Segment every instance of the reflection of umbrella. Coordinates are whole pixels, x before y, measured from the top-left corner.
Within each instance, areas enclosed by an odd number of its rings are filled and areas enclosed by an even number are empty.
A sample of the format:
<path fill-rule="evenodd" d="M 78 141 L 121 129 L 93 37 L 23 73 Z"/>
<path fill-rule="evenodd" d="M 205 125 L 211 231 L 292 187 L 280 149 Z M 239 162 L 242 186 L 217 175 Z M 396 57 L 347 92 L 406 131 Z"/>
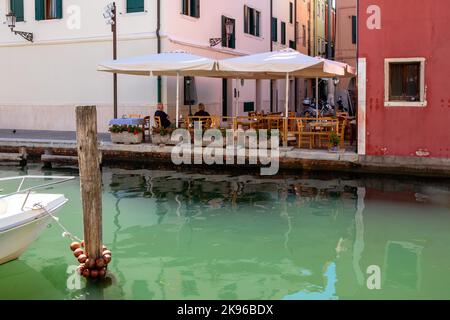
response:
<path fill-rule="evenodd" d="M 205 72 L 212 72 L 215 68 L 216 62 L 211 59 L 198 56 L 179 51 L 174 52 L 155 54 L 108 61 L 98 64 L 97 71 L 134 75 L 153 76 L 177 76 L 176 117 L 176 124 L 178 128 L 179 116 L 179 88 L 180 76 L 194 76 L 199 75 Z"/>

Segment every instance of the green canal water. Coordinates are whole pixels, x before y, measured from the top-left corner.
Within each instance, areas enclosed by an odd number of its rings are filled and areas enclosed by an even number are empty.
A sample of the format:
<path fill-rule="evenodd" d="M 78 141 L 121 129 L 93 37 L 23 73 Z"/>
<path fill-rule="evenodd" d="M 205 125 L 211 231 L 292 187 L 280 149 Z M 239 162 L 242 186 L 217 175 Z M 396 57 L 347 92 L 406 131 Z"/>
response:
<path fill-rule="evenodd" d="M 37 241 L 17 260 L 0 266 L 0 299 L 294 299 L 450 299 L 450 182 L 374 177 L 356 178 L 333 176 L 289 176 L 262 178 L 246 175 L 207 174 L 166 171 L 128 170 L 105 168 L 103 172 L 103 206 L 104 242 L 113 252 L 109 278 L 101 284 L 89 285 L 82 278 L 80 288 L 73 288 L 69 271 L 75 260 L 69 249 L 69 240 L 62 237 L 62 231 L 53 223 L 46 228 Z M 60 222 L 76 235 L 82 236 L 82 217 L 78 180 L 46 190 L 47 193 L 63 193 L 71 201 L 59 212 Z M 73 175 L 78 172 L 67 170 L 44 170 L 35 165 L 24 171 L 11 167 L 1 166 L 0 177 L 28 174 Z"/>

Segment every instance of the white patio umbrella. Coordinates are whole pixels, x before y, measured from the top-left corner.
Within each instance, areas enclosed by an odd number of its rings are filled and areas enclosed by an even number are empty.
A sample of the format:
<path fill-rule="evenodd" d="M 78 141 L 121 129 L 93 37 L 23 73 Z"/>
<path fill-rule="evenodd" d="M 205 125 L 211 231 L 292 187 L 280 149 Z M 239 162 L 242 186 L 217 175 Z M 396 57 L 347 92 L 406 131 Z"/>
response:
<path fill-rule="evenodd" d="M 176 125 L 178 128 L 179 120 L 180 76 L 198 76 L 207 74 L 213 72 L 216 67 L 216 61 L 211 59 L 187 53 L 183 51 L 176 51 L 164 53 L 147 55 L 143 56 L 138 56 L 103 62 L 96 67 L 98 71 L 132 75 L 153 76 L 177 76 L 176 93 Z"/>
<path fill-rule="evenodd" d="M 229 59 L 223 60 L 218 62 L 218 72 L 224 75 L 236 73 L 247 73 L 259 77 L 263 76 L 268 79 L 273 79 L 285 77 L 286 83 L 285 116 L 288 117 L 289 95 L 289 76 L 309 78 L 316 78 L 316 83 L 319 78 L 345 77 L 347 72 L 347 65 L 324 59 L 309 56 L 292 49 L 285 49 L 280 51 L 262 53 Z M 318 99 L 318 91 L 316 85 L 316 102 Z"/>

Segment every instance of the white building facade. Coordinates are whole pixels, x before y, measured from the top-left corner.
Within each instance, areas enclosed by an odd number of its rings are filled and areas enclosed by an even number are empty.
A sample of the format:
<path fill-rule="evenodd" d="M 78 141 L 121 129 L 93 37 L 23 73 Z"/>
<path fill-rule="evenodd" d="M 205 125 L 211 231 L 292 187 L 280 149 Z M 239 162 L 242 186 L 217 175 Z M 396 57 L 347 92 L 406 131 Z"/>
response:
<path fill-rule="evenodd" d="M 112 32 L 102 15 L 104 7 L 111 1 L 105 0 L 0 0 L 0 93 L 0 129 L 57 130 L 70 131 L 75 130 L 75 105 L 96 105 L 98 112 L 98 127 L 100 132 L 107 132 L 109 120 L 113 118 L 113 84 L 112 75 L 95 71 L 99 62 L 112 59 Z M 278 39 L 272 43 L 274 50 L 289 46 L 291 40 L 294 44 L 294 23 L 290 23 L 290 1 L 274 0 L 272 11 L 270 1 L 252 0 L 117 0 L 118 58 L 157 53 L 158 49 L 162 52 L 181 50 L 207 57 L 220 59 L 261 52 L 270 51 L 272 38 L 271 10 L 278 19 Z M 210 113 L 228 116 L 245 115 L 250 111 L 270 111 L 270 82 L 249 80 L 241 81 L 203 78 L 195 78 L 196 103 L 203 102 Z M 175 115 L 175 79 L 162 77 L 160 94 L 158 98 L 158 82 L 156 78 L 118 75 L 118 116 L 132 114 L 153 115 L 159 99 L 165 105 L 173 120 Z M 5 15 L 12 10 L 16 12 L 18 19 L 16 30 L 32 32 L 35 40 L 31 43 L 11 32 L 6 23 Z M 182 86 L 180 101 L 183 115 L 188 115 L 187 99 Z M 234 23 L 234 33 L 227 38 L 225 31 L 225 23 L 228 19 Z M 284 95 L 280 95 L 280 99 L 275 105 L 284 106 Z M 279 81 L 277 92 L 283 92 L 284 84 Z M 210 39 L 218 39 L 215 46 L 211 46 Z M 285 22 L 284 42 L 281 21 Z M 235 106 L 236 96 L 240 102 Z"/>

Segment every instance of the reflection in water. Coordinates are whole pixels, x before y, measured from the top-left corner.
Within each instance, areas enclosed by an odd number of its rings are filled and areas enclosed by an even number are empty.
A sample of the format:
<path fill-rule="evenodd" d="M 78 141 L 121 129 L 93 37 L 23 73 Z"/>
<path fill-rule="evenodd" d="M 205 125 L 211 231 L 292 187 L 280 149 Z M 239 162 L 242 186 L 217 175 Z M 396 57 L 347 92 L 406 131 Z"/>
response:
<path fill-rule="evenodd" d="M 0 296 L 4 279 L 18 283 L 15 297 L 34 298 L 28 288 L 34 284 L 44 287 L 38 276 L 44 277 L 55 290 L 40 298 L 113 299 L 320 299 L 411 298 L 450 298 L 448 267 L 450 263 L 449 242 L 450 210 L 443 196 L 450 194 L 448 185 L 412 183 L 367 179 L 274 177 L 258 178 L 252 176 L 210 175 L 164 171 L 131 171 L 104 168 L 103 216 L 105 244 L 113 250 L 114 258 L 110 268 L 112 282 L 98 293 L 90 286 L 78 291 L 69 291 L 65 285 L 66 267 L 74 263 L 73 257 L 61 239 L 59 230 L 51 227 L 16 263 L 25 261 L 34 272 L 25 282 L 7 273 L 8 268 L 0 266 Z M 63 224 L 81 235 L 79 185 L 75 182 L 59 189 L 71 200 L 60 214 Z M 381 292 L 366 289 L 366 271 L 369 265 L 380 265 L 383 280 Z M 15 174 L 10 171 L 0 171 L 0 176 Z M 39 174 L 39 170 L 31 169 L 29 174 Z"/>
<path fill-rule="evenodd" d="M 365 206 L 364 201 L 365 196 L 366 192 L 365 188 L 358 188 L 357 195 L 358 197 L 357 202 L 357 206 L 355 216 L 355 239 L 353 251 L 353 266 L 356 278 L 360 286 L 364 284 L 364 275 L 361 269 L 360 262 L 364 249 L 364 229 L 363 214 Z"/>
<path fill-rule="evenodd" d="M 339 297 L 336 296 L 336 284 L 337 280 L 336 269 L 336 262 L 331 262 L 333 263 L 329 263 L 324 276 L 327 280 L 323 291 L 319 292 L 309 292 L 308 290 L 300 291 L 291 295 L 288 295 L 283 298 L 283 300 L 335 300 Z"/>

